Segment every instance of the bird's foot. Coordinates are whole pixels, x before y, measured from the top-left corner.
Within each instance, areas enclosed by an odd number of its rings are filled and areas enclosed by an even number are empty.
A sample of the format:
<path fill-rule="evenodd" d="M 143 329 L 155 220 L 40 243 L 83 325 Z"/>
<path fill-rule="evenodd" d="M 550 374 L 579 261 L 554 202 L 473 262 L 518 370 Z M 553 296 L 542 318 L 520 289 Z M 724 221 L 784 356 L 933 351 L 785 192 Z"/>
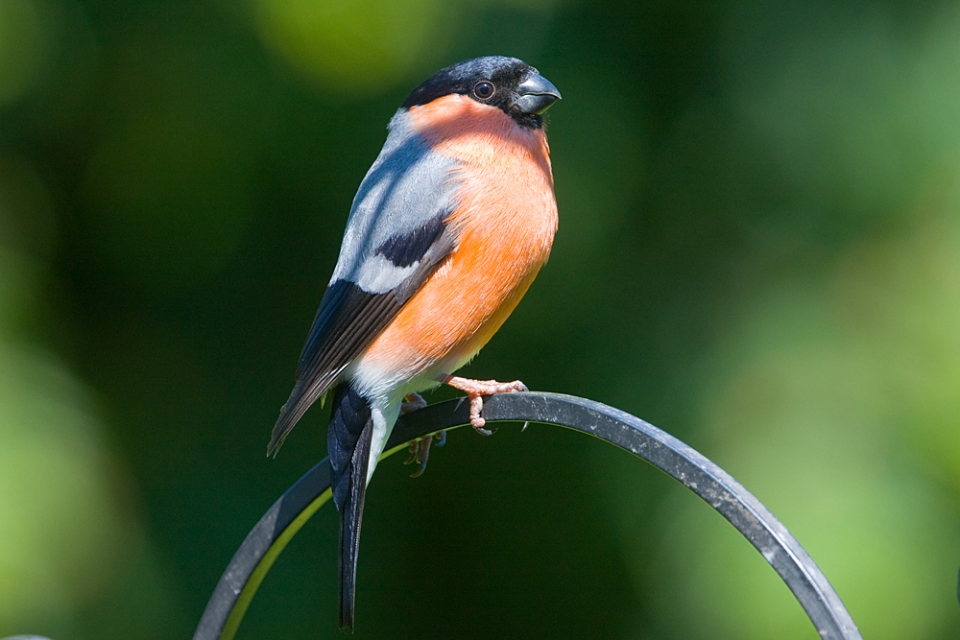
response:
<path fill-rule="evenodd" d="M 442 378 L 442 382 L 466 393 L 470 401 L 470 418 L 471 424 L 476 431 L 483 435 L 492 435 L 496 430 L 485 429 L 485 421 L 482 415 L 483 397 L 502 393 L 521 392 L 529 391 L 526 385 L 518 380 L 504 383 L 493 380 L 482 381 L 447 375 Z"/>
<path fill-rule="evenodd" d="M 408 448 L 410 455 L 404 464 L 408 465 L 416 463 L 419 467 L 410 477 L 419 477 L 425 472 L 431 447 L 435 441 L 436 446 L 444 446 L 446 439 L 445 431 L 440 431 L 435 434 L 416 439 L 411 442 Z M 415 392 L 406 395 L 400 409 L 401 416 L 427 406 L 425 399 Z"/>
<path fill-rule="evenodd" d="M 400 414 L 403 415 L 427 407 L 427 402 L 419 393 L 413 392 L 406 395 L 400 409 Z"/>
<path fill-rule="evenodd" d="M 410 477 L 415 478 L 421 476 L 425 471 L 429 457 L 430 450 L 432 445 L 443 446 L 446 442 L 446 431 L 439 431 L 437 433 L 413 440 L 408 447 L 410 455 L 404 464 L 408 465 L 416 463 L 418 468 Z"/>

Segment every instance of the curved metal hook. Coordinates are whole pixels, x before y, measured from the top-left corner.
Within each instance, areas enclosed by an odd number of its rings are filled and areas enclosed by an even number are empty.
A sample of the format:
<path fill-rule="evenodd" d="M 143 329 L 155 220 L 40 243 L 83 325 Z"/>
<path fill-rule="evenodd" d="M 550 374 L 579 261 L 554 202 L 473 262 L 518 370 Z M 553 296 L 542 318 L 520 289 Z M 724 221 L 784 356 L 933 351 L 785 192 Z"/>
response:
<path fill-rule="evenodd" d="M 785 527 L 747 490 L 722 469 L 683 442 L 637 417 L 597 402 L 566 395 L 547 393 L 515 393 L 493 396 L 484 401 L 484 418 L 488 421 L 525 421 L 555 425 L 587 433 L 639 456 L 679 481 L 718 511 L 752 543 L 787 584 L 824 640 L 863 640 L 841 600 L 817 565 Z M 326 458 L 312 468 L 273 505 L 250 532 L 224 572 L 204 612 L 193 640 L 231 640 L 257 588 L 284 547 L 306 522 L 330 497 L 329 465 Z M 468 405 L 461 399 L 438 403 L 404 416 L 394 429 L 383 458 L 393 454 L 411 440 L 439 431 L 469 424 Z"/>

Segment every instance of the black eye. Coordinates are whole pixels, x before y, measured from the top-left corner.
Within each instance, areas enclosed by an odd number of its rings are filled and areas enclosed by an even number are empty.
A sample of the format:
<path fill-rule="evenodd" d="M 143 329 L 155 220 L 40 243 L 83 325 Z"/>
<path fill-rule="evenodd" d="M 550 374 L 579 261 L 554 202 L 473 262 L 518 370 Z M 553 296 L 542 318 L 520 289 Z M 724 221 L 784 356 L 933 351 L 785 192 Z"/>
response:
<path fill-rule="evenodd" d="M 477 97 L 481 99 L 488 99 L 494 94 L 495 88 L 492 83 L 485 81 L 481 81 L 475 85 L 474 92 Z"/>

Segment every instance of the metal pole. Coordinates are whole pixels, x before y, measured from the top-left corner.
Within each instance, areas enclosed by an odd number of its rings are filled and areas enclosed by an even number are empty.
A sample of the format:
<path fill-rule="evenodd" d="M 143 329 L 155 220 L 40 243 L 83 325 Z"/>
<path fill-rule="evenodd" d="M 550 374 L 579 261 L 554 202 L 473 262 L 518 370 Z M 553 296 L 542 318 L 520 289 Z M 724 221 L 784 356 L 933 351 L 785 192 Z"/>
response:
<path fill-rule="evenodd" d="M 758 550 L 789 587 L 824 640 L 862 640 L 859 631 L 834 589 L 809 555 L 780 522 L 754 496 L 718 466 L 681 441 L 645 421 L 611 407 L 581 398 L 553 393 L 518 393 L 498 395 L 485 400 L 483 417 L 488 421 L 526 421 L 561 426 L 586 433 L 633 453 L 678 480 L 731 522 Z M 193 640 L 231 640 L 257 588 L 281 551 L 303 525 L 330 497 L 329 463 L 324 459 L 309 471 L 273 505 L 250 532 L 222 576 L 199 623 Z M 430 406 L 402 417 L 394 430 L 383 457 L 393 454 L 414 438 L 469 424 L 467 402 L 453 400 Z"/>

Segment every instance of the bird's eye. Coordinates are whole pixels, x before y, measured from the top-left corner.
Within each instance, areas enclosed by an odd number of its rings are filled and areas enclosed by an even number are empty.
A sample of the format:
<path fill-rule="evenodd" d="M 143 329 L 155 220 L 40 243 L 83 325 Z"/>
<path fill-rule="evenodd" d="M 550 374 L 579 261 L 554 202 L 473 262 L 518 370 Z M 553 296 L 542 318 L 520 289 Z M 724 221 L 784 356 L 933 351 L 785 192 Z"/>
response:
<path fill-rule="evenodd" d="M 474 86 L 474 92 L 477 97 L 481 99 L 488 99 L 494 94 L 495 90 L 493 84 L 487 81 L 482 81 Z"/>

